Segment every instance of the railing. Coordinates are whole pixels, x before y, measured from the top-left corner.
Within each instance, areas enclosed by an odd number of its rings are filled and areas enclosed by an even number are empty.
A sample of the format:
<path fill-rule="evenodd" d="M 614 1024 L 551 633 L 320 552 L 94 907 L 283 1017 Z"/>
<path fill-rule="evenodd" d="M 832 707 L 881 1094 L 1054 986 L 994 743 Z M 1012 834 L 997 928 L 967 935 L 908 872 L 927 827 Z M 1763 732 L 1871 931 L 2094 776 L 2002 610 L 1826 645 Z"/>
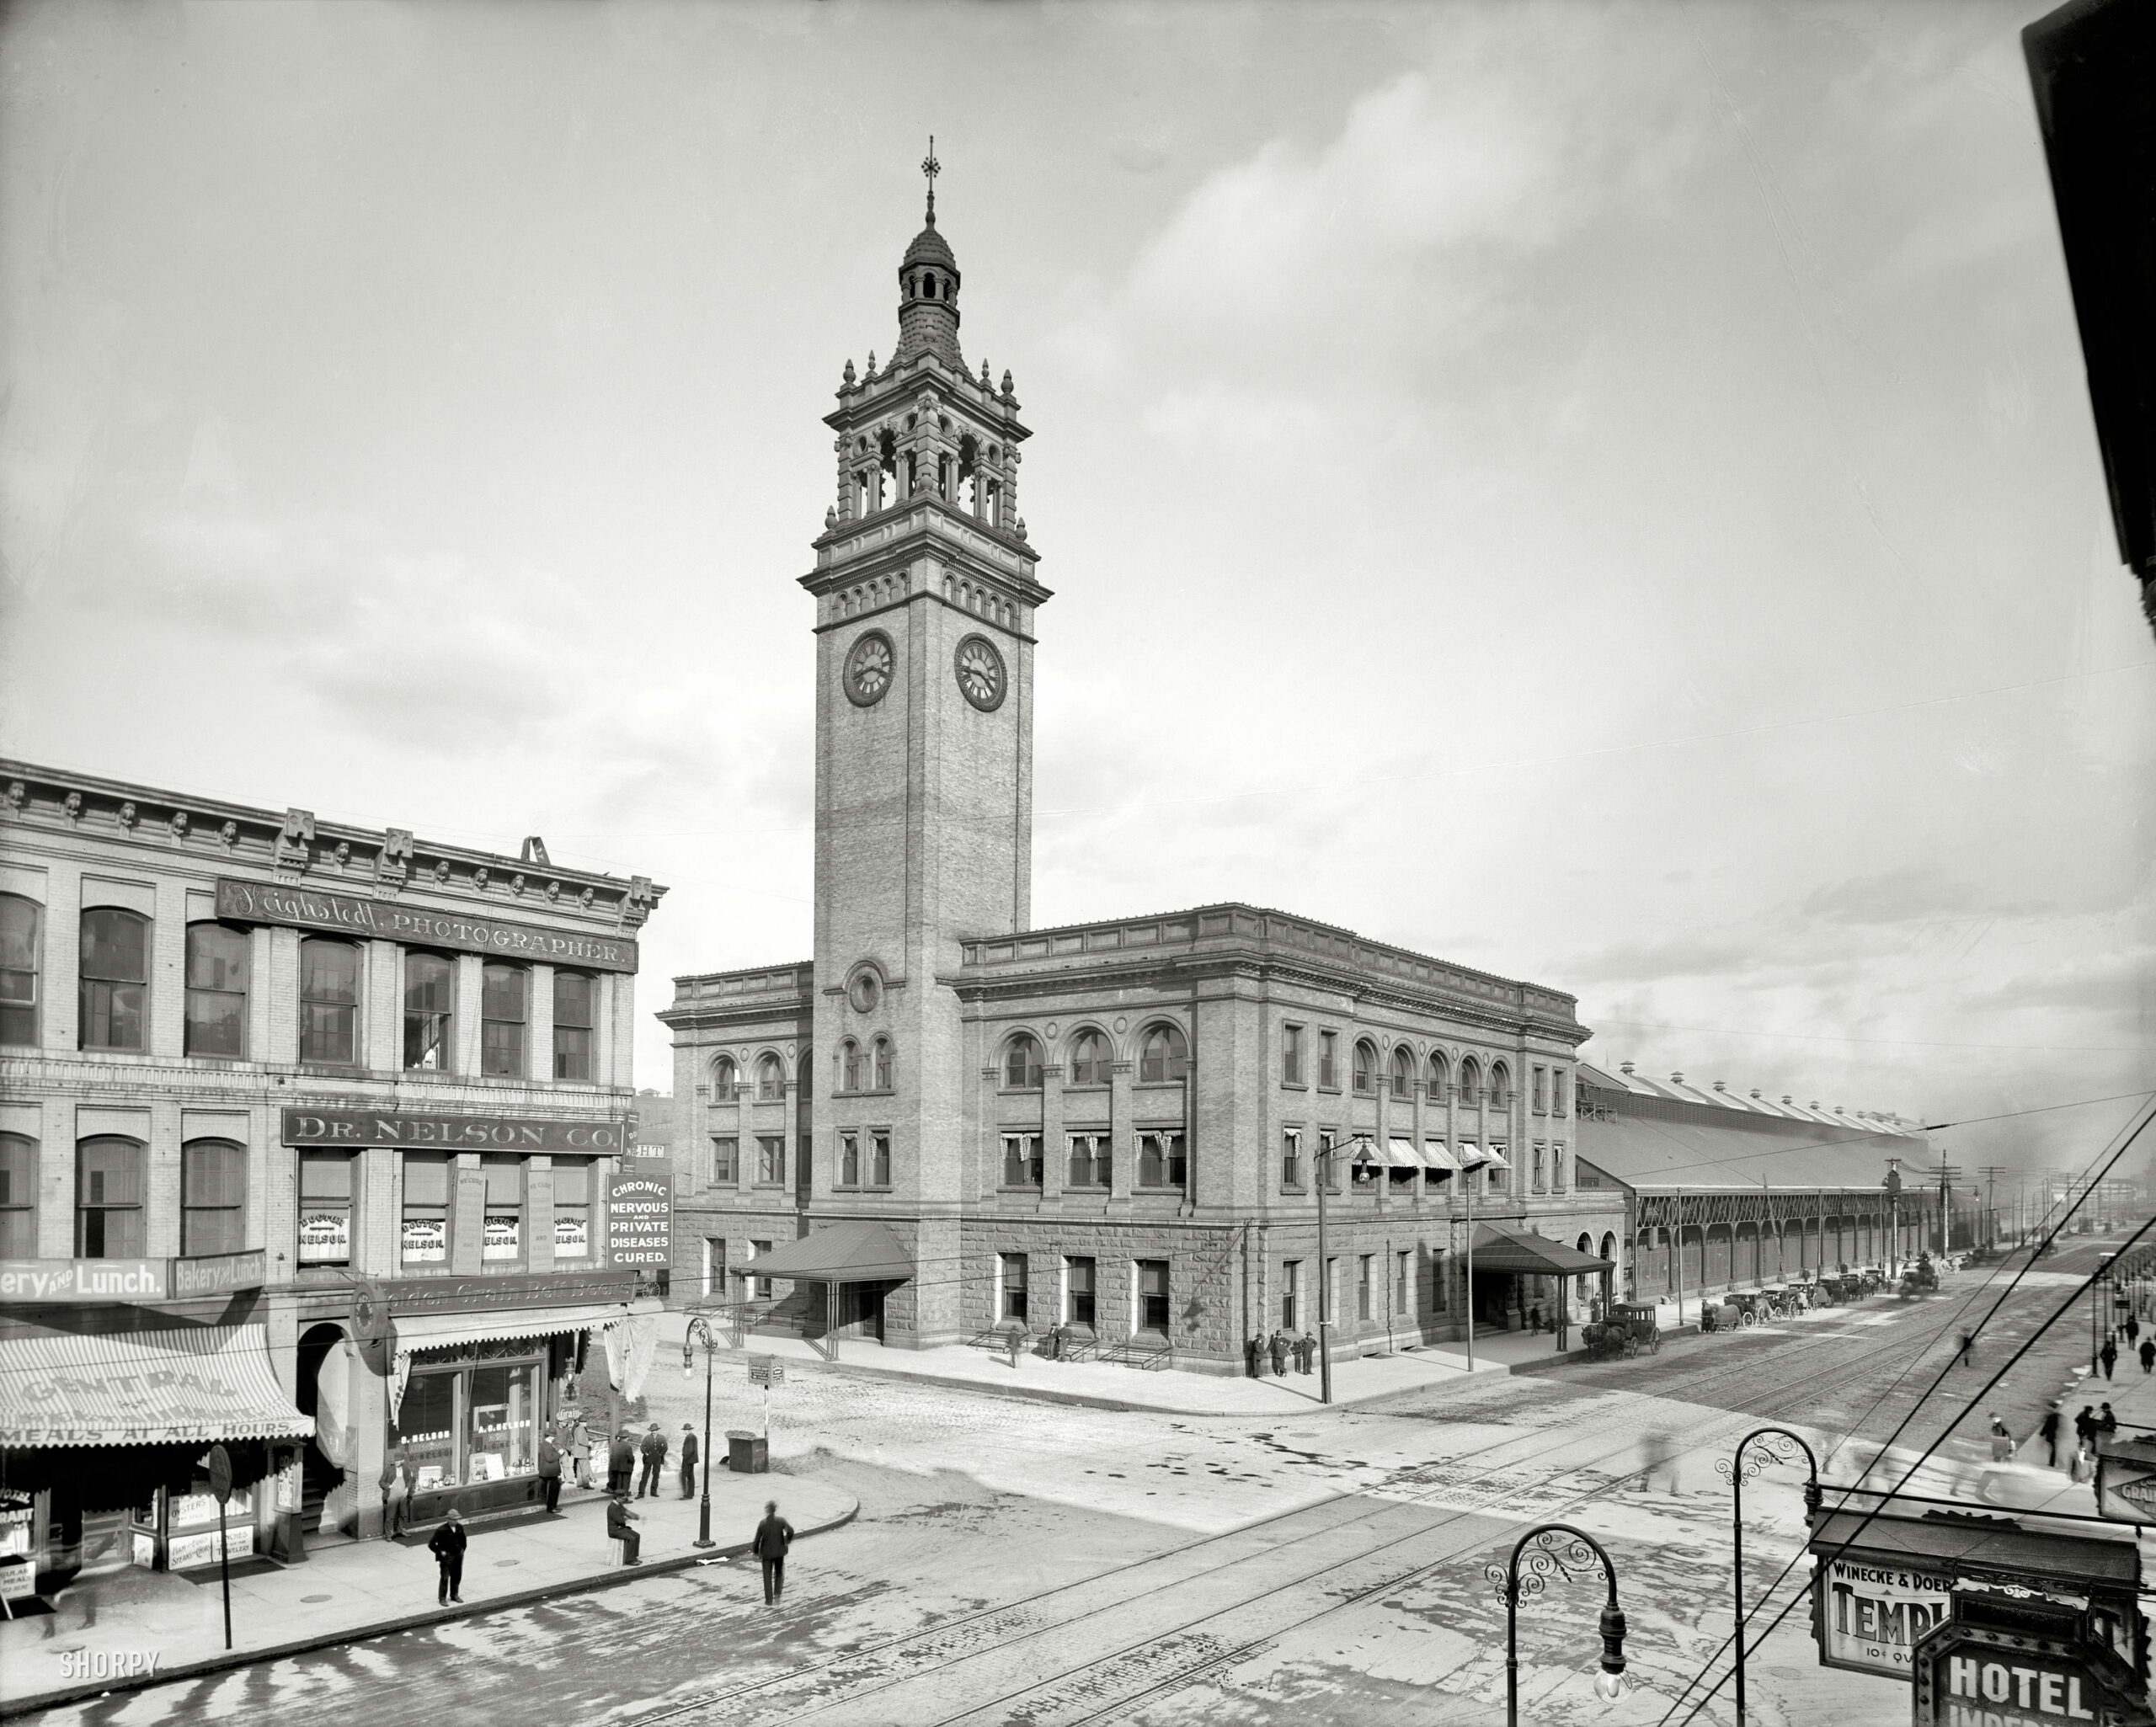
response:
<path fill-rule="evenodd" d="M 1171 1366 L 1173 1357 L 1173 1344 L 1165 1340 L 1155 1345 L 1138 1338 L 1129 1338 L 1105 1346 L 1097 1347 L 1097 1358 L 1105 1362 L 1113 1362 L 1144 1371 L 1159 1371 Z"/>

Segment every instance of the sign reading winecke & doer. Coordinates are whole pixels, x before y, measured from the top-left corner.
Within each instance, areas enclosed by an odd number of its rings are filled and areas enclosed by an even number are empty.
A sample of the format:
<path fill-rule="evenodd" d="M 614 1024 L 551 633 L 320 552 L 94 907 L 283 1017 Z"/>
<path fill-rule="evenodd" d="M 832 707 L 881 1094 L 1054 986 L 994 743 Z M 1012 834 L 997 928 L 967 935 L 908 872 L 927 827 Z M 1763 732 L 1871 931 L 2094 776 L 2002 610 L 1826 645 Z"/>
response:
<path fill-rule="evenodd" d="M 556 1152 L 618 1156 L 630 1132 L 626 1122 L 597 1118 L 544 1119 L 410 1112 L 378 1110 L 288 1107 L 281 1110 L 280 1139 L 287 1146 L 342 1145 L 387 1145 L 440 1150 Z"/>
<path fill-rule="evenodd" d="M 221 877 L 216 881 L 216 912 L 220 919 L 286 925 L 542 963 L 633 974 L 639 965 L 635 940 L 562 928 L 547 928 L 316 890 Z"/>

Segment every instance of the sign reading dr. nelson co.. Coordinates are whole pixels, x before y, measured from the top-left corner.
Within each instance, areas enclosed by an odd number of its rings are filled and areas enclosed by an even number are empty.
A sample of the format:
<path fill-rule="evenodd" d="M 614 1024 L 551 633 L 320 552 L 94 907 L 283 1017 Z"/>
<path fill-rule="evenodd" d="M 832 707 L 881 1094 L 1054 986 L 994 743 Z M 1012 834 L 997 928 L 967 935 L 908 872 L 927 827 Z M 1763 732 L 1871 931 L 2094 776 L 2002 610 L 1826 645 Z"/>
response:
<path fill-rule="evenodd" d="M 355 1109 L 310 1109 L 289 1106 L 281 1111 L 281 1141 L 286 1145 L 386 1145 L 478 1151 L 488 1150 L 618 1155 L 630 1133 L 624 1121 L 600 1118 L 537 1119 Z"/>
<path fill-rule="evenodd" d="M 639 963 L 635 940 L 562 928 L 547 928 L 347 895 L 221 877 L 216 881 L 216 910 L 219 919 L 332 930 L 346 934 L 573 967 L 634 973 Z"/>

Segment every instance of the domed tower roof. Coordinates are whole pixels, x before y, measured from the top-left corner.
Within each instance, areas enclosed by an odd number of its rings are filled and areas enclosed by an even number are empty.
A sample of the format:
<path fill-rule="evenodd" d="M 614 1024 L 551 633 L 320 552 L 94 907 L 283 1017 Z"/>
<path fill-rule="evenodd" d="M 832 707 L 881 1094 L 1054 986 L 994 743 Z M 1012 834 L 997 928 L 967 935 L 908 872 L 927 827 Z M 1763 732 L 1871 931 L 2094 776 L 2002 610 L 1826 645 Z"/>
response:
<path fill-rule="evenodd" d="M 933 182 L 942 166 L 935 157 L 931 136 L 929 155 L 921 166 L 929 181 L 925 227 L 907 248 L 899 268 L 900 338 L 890 364 L 894 369 L 903 368 L 924 354 L 931 354 L 962 375 L 967 369 L 957 338 L 960 316 L 957 301 L 962 279 L 952 249 L 937 228 Z"/>

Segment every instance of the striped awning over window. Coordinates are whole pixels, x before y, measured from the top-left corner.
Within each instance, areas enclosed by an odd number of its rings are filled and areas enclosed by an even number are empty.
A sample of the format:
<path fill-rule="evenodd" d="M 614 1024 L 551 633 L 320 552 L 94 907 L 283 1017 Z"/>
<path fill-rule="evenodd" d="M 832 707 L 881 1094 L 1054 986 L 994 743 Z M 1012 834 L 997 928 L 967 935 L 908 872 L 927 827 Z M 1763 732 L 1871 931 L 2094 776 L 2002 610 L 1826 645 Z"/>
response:
<path fill-rule="evenodd" d="M 125 1333 L 72 1334 L 38 1331 L 0 1339 L 0 1445 L 19 1447 L 145 1445 L 273 1437 L 303 1438 L 314 1433 L 315 1420 L 299 1412 L 277 1381 L 260 1325 Z"/>

